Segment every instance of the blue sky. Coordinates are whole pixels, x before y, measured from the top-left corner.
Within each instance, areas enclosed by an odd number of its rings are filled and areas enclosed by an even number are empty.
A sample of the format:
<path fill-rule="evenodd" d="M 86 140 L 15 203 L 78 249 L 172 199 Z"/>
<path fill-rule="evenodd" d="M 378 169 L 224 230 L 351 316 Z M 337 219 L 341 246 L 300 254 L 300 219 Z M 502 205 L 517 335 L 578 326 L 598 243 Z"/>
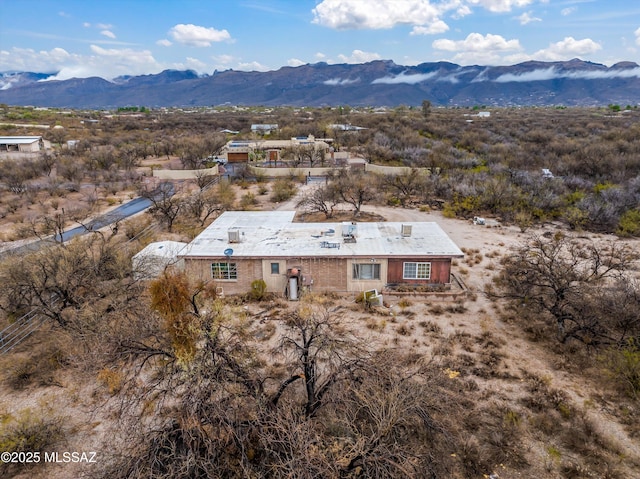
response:
<path fill-rule="evenodd" d="M 264 71 L 322 61 L 330 63 L 360 63 L 377 59 L 392 60 L 398 64 L 407 65 L 444 60 L 464 65 L 509 65 L 529 60 L 552 61 L 578 58 L 608 65 L 624 60 L 640 62 L 640 2 L 636 0 L 179 0 L 0 0 L 0 71 L 59 72 L 57 78 L 99 76 L 109 79 L 117 76 L 156 73 L 166 69 L 192 69 L 200 73 L 231 69 Z"/>

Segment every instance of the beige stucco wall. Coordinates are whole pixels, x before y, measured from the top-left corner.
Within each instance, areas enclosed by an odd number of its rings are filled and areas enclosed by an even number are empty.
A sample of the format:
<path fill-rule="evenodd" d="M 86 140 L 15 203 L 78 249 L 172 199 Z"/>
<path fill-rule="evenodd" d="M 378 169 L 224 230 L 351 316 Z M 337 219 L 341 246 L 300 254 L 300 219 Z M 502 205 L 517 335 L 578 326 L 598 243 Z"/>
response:
<path fill-rule="evenodd" d="M 286 276 L 287 269 L 300 268 L 302 275 L 314 281 L 310 290 L 341 292 L 347 291 L 349 287 L 348 274 L 350 275 L 351 267 L 346 258 L 329 258 L 247 259 L 232 258 L 231 261 L 237 263 L 238 280 L 215 280 L 215 285 L 223 288 L 225 294 L 244 294 L 250 291 L 252 280 L 263 279 L 267 285 L 267 291 L 282 294 L 287 281 Z M 188 276 L 196 280 L 211 281 L 211 263 L 228 261 L 224 258 L 212 258 L 194 259 L 184 258 L 184 270 Z M 280 275 L 271 275 L 270 264 L 277 261 L 280 265 Z M 358 283 L 356 290 L 360 291 Z"/>
<path fill-rule="evenodd" d="M 388 264 L 387 259 L 376 259 L 373 261 L 360 258 L 356 260 L 351 259 L 347 260 L 347 290 L 351 292 L 359 292 L 374 289 L 381 291 L 384 287 L 386 283 L 387 273 L 387 268 Z M 366 264 L 371 264 L 375 263 L 380 264 L 380 280 L 373 280 L 353 279 L 353 263 Z"/>
<path fill-rule="evenodd" d="M 432 168 L 422 168 L 400 167 L 395 167 L 378 165 L 367 163 L 365 165 L 365 171 L 368 172 L 384 175 L 400 175 L 410 173 L 413 171 L 415 171 L 420 174 L 432 174 Z M 436 174 L 441 170 L 436 167 Z"/>
<path fill-rule="evenodd" d="M 249 165 L 248 167 L 250 172 L 255 175 L 260 175 L 265 177 L 274 178 L 294 176 L 306 176 L 310 174 L 312 176 L 324 176 L 335 170 L 335 168 L 268 168 Z"/>
<path fill-rule="evenodd" d="M 286 271 L 286 260 L 272 259 L 264 259 L 262 262 L 262 279 L 266 282 L 268 292 L 279 293 L 284 293 L 287 282 Z M 279 263 L 279 274 L 271 274 L 271 263 Z"/>
<path fill-rule="evenodd" d="M 153 176 L 160 179 L 169 180 L 183 180 L 196 179 L 199 174 L 210 176 L 215 176 L 219 174 L 217 165 L 216 167 L 206 169 L 190 170 L 153 170 Z"/>

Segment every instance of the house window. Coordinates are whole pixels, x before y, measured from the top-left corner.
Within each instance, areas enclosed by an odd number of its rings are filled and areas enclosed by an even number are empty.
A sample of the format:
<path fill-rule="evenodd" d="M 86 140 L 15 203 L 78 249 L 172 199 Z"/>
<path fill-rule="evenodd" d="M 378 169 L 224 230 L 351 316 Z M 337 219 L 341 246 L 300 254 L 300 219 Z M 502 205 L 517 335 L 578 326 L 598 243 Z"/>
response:
<path fill-rule="evenodd" d="M 237 280 L 237 263 L 223 262 L 217 263 L 211 263 L 212 278 L 220 280 Z"/>
<path fill-rule="evenodd" d="M 353 263 L 353 279 L 358 280 L 380 280 L 380 264 L 372 263 L 361 263 L 363 264 Z"/>
<path fill-rule="evenodd" d="M 403 265 L 403 279 L 413 279 L 426 280 L 430 279 L 431 263 L 415 262 L 404 262 Z"/>
<path fill-rule="evenodd" d="M 271 274 L 275 275 L 280 274 L 280 267 L 279 269 L 280 264 L 278 263 L 271 263 Z"/>

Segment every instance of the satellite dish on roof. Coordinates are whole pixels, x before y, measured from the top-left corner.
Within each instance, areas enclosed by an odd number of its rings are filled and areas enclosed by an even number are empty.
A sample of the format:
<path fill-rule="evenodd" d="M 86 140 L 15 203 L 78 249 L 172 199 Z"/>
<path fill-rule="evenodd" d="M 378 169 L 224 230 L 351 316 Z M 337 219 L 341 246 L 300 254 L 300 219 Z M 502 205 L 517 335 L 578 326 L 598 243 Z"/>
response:
<path fill-rule="evenodd" d="M 228 257 L 232 256 L 233 252 L 234 252 L 232 248 L 229 248 L 224 250 L 223 254 Z"/>

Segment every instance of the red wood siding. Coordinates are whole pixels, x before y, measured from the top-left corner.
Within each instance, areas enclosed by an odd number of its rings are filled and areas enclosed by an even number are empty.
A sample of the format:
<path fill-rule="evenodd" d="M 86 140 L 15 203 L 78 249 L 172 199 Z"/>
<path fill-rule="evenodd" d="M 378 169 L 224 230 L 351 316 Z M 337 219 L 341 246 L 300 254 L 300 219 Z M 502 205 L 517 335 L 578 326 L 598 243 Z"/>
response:
<path fill-rule="evenodd" d="M 247 162 L 250 155 L 246 152 L 242 153 L 228 153 L 227 155 L 227 159 L 229 163 L 232 163 Z"/>
<path fill-rule="evenodd" d="M 412 258 L 390 258 L 388 261 L 387 283 L 392 284 L 401 284 L 399 283 L 412 284 L 439 283 L 445 284 L 450 282 L 451 264 L 451 258 L 445 258 L 434 259 L 426 258 L 418 259 Z M 431 272 L 429 280 L 411 279 L 403 279 L 403 262 L 410 262 L 431 263 Z"/>

